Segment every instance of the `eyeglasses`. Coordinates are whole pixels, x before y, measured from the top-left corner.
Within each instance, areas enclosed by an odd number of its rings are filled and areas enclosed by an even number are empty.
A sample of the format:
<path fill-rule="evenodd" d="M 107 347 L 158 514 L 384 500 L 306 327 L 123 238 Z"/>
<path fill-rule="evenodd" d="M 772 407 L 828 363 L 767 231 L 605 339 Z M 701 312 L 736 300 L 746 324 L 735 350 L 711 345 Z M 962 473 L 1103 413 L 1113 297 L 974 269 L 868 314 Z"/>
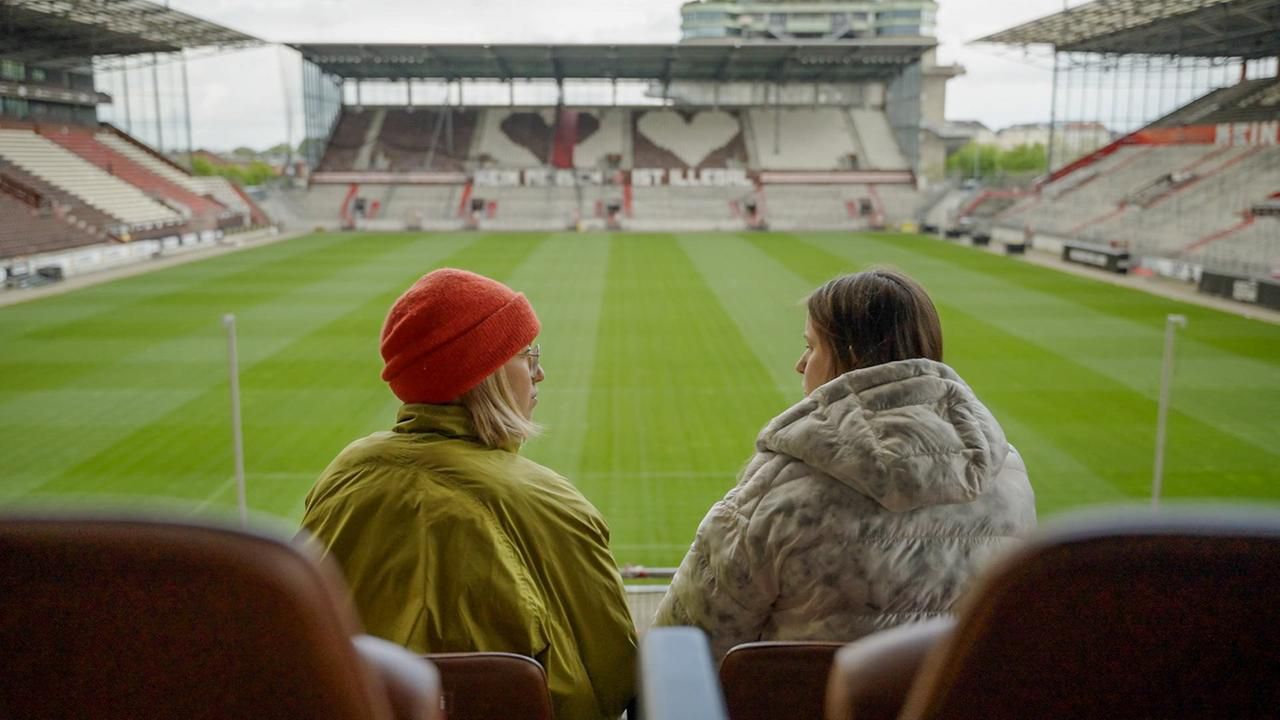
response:
<path fill-rule="evenodd" d="M 528 363 L 529 371 L 531 375 L 536 375 L 540 369 L 540 344 L 535 343 L 516 355 L 526 358 Z"/>

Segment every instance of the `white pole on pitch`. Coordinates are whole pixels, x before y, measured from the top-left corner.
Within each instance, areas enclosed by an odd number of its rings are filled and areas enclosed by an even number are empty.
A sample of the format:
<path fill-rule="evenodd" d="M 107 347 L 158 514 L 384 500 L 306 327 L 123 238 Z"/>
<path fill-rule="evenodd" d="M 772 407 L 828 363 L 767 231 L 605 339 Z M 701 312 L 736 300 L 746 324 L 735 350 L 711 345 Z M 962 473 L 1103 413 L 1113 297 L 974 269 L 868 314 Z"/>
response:
<path fill-rule="evenodd" d="M 236 338 L 236 319 L 234 314 L 226 314 L 223 318 L 223 324 L 227 331 L 230 394 L 231 405 L 235 480 L 237 488 L 237 503 L 242 527 L 247 527 L 248 523 L 244 465 L 243 440 L 240 400 L 237 345 Z"/>
<path fill-rule="evenodd" d="M 1152 492 L 1152 509 L 1159 508 L 1162 491 L 1165 449 L 1166 445 L 1167 418 L 1171 395 L 1176 331 L 1187 326 L 1187 319 L 1184 315 L 1170 314 L 1166 320 L 1164 350 L 1159 399 Z"/>

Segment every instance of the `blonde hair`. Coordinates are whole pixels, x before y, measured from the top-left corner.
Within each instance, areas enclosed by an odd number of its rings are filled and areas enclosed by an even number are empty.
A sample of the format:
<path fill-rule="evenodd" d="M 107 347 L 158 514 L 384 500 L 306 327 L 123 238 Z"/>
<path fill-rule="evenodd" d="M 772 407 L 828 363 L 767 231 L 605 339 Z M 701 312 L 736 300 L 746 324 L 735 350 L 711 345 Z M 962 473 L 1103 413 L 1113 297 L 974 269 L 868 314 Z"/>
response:
<path fill-rule="evenodd" d="M 500 368 L 461 396 L 460 402 L 469 411 L 480 441 L 488 447 L 497 448 L 513 445 L 519 446 L 541 433 L 541 427 L 524 416 L 517 405 L 512 388 L 506 377 L 504 369 Z"/>

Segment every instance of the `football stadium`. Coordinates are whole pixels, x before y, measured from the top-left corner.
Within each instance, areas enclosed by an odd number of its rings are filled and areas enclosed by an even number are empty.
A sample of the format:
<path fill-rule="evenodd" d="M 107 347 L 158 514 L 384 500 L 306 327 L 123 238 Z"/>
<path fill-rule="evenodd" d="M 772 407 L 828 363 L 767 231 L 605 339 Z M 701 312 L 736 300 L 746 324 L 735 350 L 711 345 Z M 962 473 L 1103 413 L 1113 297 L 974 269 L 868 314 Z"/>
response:
<path fill-rule="evenodd" d="M 1280 8 L 1277 0 L 1091 0 L 969 41 L 1050 69 L 1046 122 L 994 132 L 947 116 L 947 91 L 966 69 L 941 62 L 932 0 L 706 1 L 684 3 L 680 43 L 346 43 L 258 37 L 149 0 L 0 0 L 0 452 L 0 658 L 15 674 L 0 687 L 0 717 L 610 717 L 699 718 L 1274 716 L 1280 641 L 1269 605 L 1280 584 Z M 403 427 L 418 406 L 480 418 L 471 393 L 502 373 L 501 361 L 529 370 L 537 425 L 507 473 L 553 470 L 549 495 L 587 511 L 530 540 L 511 528 L 545 496 L 475 500 L 457 455 L 434 474 L 411 527 L 399 522 L 408 449 L 345 472 L 356 439 Z M 891 408 L 860 383 L 879 367 L 843 366 L 810 383 L 825 338 L 814 291 L 851 274 L 924 290 L 942 331 L 934 349 L 880 362 L 950 378 L 946 394 Z M 270 48 L 297 68 L 298 86 L 282 85 L 292 135 L 280 157 L 248 160 L 195 147 L 201 93 L 188 62 Z M 405 342 L 451 332 L 437 360 L 412 359 L 431 388 L 478 362 L 479 350 L 449 354 L 459 338 L 498 338 L 479 309 L 494 296 L 536 311 L 537 321 L 478 376 L 433 400 L 409 396 L 393 377 L 395 319 L 438 301 L 443 317 Z M 961 477 L 967 494 L 926 508 L 871 494 L 859 525 L 827 487 L 869 442 L 862 468 L 893 486 Z M 828 467 L 800 457 L 777 424 L 799 407 L 836 429 L 814 441 L 836 458 Z M 622 598 L 631 651 L 605 651 L 610 616 L 573 597 L 607 590 Z M 990 489 L 1020 457 L 1030 526 L 1000 530 L 1019 500 Z M 926 406 L 955 421 L 953 460 L 915 424 Z M 448 267 L 484 276 L 452 291 L 421 284 Z M 910 315 L 882 307 L 868 318 L 901 339 Z M 471 505 L 499 540 L 475 540 L 458 520 Z M 846 414 L 833 389 L 849 378 L 867 404 Z M 996 476 L 973 480 L 989 441 L 1000 447 Z M 757 592 L 767 594 L 753 628 L 720 636 L 752 614 Z M 507 642 L 530 611 L 538 639 Z M 386 504 L 357 504 L 375 475 Z M 804 616 L 834 606 L 861 624 Z M 354 539 L 358 527 L 377 527 L 385 547 Z M 856 360 L 871 324 L 844 341 Z M 1026 148 L 1041 159 L 1025 172 L 1011 163 Z"/>

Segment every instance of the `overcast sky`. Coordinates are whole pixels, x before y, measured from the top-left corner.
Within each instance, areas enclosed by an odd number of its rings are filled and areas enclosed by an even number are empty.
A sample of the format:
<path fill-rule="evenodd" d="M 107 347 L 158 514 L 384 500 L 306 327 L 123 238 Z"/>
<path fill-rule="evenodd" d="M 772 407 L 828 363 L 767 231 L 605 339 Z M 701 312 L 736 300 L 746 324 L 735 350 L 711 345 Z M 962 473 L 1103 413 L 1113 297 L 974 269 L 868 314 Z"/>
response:
<path fill-rule="evenodd" d="M 678 42 L 681 0 L 266 0 L 171 0 L 170 6 L 273 42 L 436 42 L 469 43 Z M 989 33 L 1063 9 L 1063 0 L 941 0 L 938 25 L 940 62 L 961 64 L 967 73 L 948 85 L 947 119 L 978 119 L 995 129 L 1019 122 L 1048 121 L 1051 75 L 1041 62 L 1028 61 L 1019 51 L 965 43 Z M 194 145 L 222 149 L 245 145 L 263 149 L 285 138 L 285 84 L 297 95 L 297 55 L 278 48 L 260 48 L 191 61 L 190 68 Z"/>

